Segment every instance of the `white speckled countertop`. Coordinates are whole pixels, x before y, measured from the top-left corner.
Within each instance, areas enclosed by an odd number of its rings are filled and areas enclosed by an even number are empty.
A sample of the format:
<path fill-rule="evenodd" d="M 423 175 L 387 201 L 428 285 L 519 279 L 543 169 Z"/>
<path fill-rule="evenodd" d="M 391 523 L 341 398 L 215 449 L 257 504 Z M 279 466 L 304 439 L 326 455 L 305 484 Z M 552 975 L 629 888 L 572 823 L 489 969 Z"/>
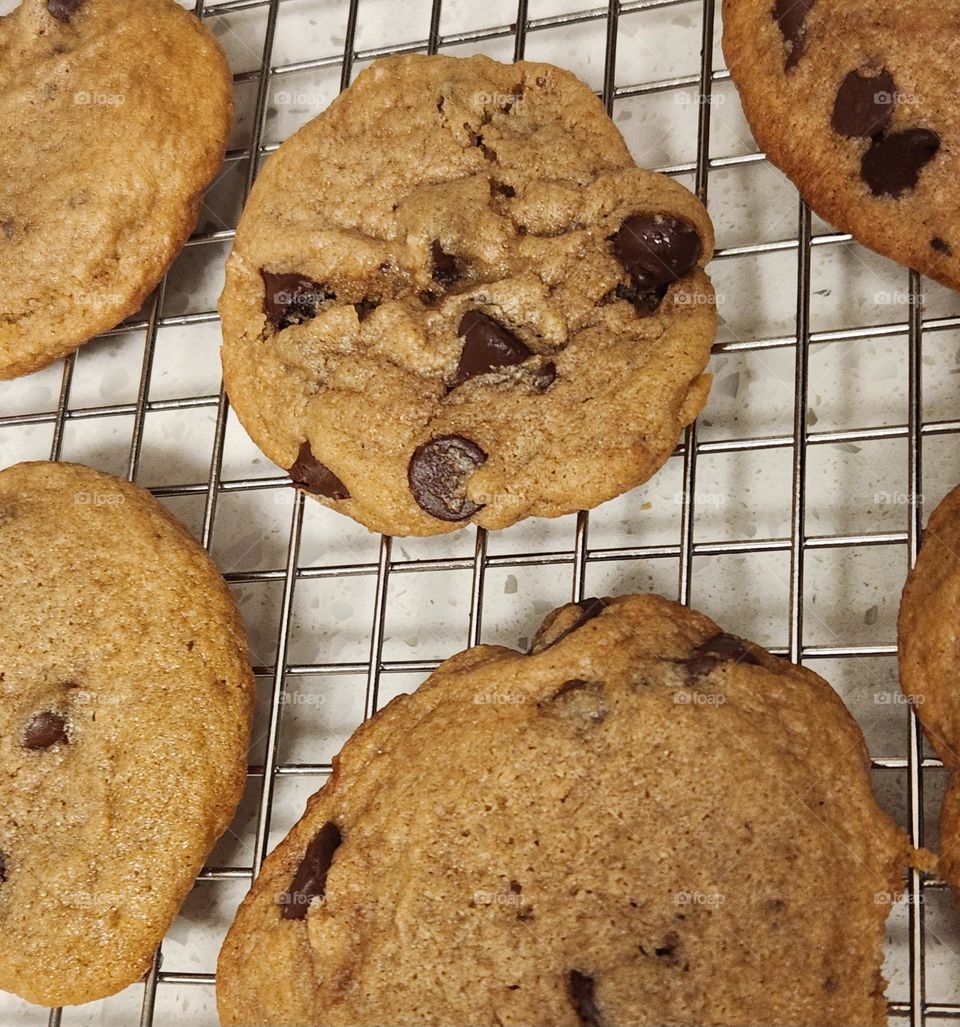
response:
<path fill-rule="evenodd" d="M 907 321 L 910 305 L 906 271 L 850 242 L 822 240 L 812 249 L 806 479 L 806 535 L 843 541 L 806 548 L 802 640 L 806 663 L 833 683 L 866 730 L 880 802 L 901 822 L 908 822 L 908 712 L 896 699 L 895 618 L 907 562 Z M 795 189 L 756 152 L 720 54 L 720 15 L 716 16 L 708 201 L 722 252 L 712 266 L 722 326 L 711 368 L 717 381 L 699 425 L 690 601 L 732 631 L 782 650 L 789 644 L 798 205 Z M 355 568 L 300 579 L 293 596 L 284 710 L 270 838 L 281 838 L 323 776 L 295 771 L 298 764 L 326 764 L 362 717 L 377 590 L 380 539 L 318 504 L 305 505 L 299 568 Z M 170 272 L 154 351 L 137 481 L 150 488 L 200 536 L 217 425 L 219 327 L 215 320 L 189 317 L 214 310 L 248 166 L 241 152 L 213 185 L 197 232 L 228 235 L 187 247 Z M 619 20 L 614 116 L 641 165 L 668 170 L 692 188 L 697 158 L 703 0 L 631 0 Z M 284 474 L 261 455 L 230 414 L 225 426 L 220 494 L 211 539 L 212 555 L 231 580 L 247 623 L 262 701 L 251 765 L 261 763 L 294 498 L 273 480 Z M 425 674 L 414 665 L 442 660 L 467 644 L 476 535 L 471 528 L 446 537 L 395 541 L 387 586 L 379 701 L 416 686 Z M 586 594 L 652 590 L 678 597 L 684 458 L 677 454 L 651 483 L 589 515 Z M 523 646 L 546 610 L 570 599 L 577 518 L 527 522 L 488 537 L 481 640 Z M 148 307 L 123 330 L 81 349 L 70 384 L 61 456 L 126 474 L 142 370 Z M 350 7 L 348 0 L 280 0 L 262 140 L 268 150 L 325 107 L 338 92 Z M 211 976 L 218 947 L 248 881 L 228 876 L 198 882 L 163 945 L 163 964 L 153 1024 L 211 1027 L 217 1020 Z M 926 281 L 922 340 L 923 502 L 926 515 L 960 477 L 959 296 Z M 607 13 L 580 0 L 529 0 L 526 56 L 571 67 L 599 92 L 604 82 Z M 0 387 L 0 466 L 50 456 L 63 373 L 61 364 Z M 208 3 L 204 17 L 227 51 L 237 78 L 237 118 L 231 148 L 240 152 L 250 145 L 269 8 L 267 0 Z M 517 0 L 442 0 L 443 52 L 513 58 Z M 376 52 L 403 46 L 425 49 L 432 6 L 429 0 L 359 0 L 353 74 Z M 960 1004 L 960 915 L 942 887 L 924 892 L 927 1001 Z M 261 778 L 253 776 L 236 823 L 208 861 L 214 869 L 250 866 Z M 143 985 L 105 1001 L 63 1011 L 68 1027 L 125 1027 L 140 1022 Z M 910 1003 L 908 905 L 901 901 L 890 918 L 887 973 L 893 1002 Z M 935 847 L 944 773 L 924 770 L 925 841 Z M 46 1025 L 47 1012 L 0 994 L 0 1024 Z M 453 561 L 416 574 L 408 561 Z M 850 657 L 832 655 L 849 647 L 877 647 Z M 814 218 L 814 236 L 830 235 L 831 229 Z M 336 672 L 310 672 L 320 664 L 345 665 Z M 539 563 L 509 558 L 552 553 Z"/>

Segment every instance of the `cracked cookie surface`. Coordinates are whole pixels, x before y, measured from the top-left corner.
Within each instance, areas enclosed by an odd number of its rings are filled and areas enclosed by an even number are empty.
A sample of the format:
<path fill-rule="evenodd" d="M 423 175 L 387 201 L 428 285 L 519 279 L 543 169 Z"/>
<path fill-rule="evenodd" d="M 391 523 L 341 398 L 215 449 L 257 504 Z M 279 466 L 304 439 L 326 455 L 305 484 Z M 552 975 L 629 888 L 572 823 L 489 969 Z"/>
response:
<path fill-rule="evenodd" d="M 224 54 L 207 28 L 172 0 L 26 0 L 0 21 L 0 239 L 0 379 L 16 377 L 46 366 L 138 310 L 188 237 L 200 213 L 203 192 L 221 164 L 232 119 L 232 79 Z"/>
<path fill-rule="evenodd" d="M 918 716 L 935 750 L 952 774 L 941 810 L 940 829 L 940 871 L 960 900 L 960 683 L 960 503 L 959 485 L 943 500 L 930 517 L 915 567 L 908 577 L 903 593 L 898 622 L 898 648 L 901 686 L 913 702 Z"/>
<path fill-rule="evenodd" d="M 873 250 L 960 290 L 960 201 L 957 155 L 960 151 L 960 76 L 952 49 L 943 42 L 960 36 L 960 8 L 954 3 L 917 0 L 723 0 L 723 51 L 758 146 L 797 186 L 806 200 L 819 215 Z"/>
<path fill-rule="evenodd" d="M 547 617 L 528 654 L 479 645 L 446 661 L 414 694 L 396 699 L 358 730 L 335 761 L 332 777 L 267 861 L 227 935 L 217 967 L 218 1012 L 225 1027 L 432 1025 L 463 1027 L 699 1024 L 843 1027 L 886 1024 L 882 961 L 884 924 L 911 852 L 905 835 L 882 813 L 871 794 L 866 743 L 838 697 L 822 679 L 727 634 L 702 615 L 653 595 L 571 603 Z"/>
<path fill-rule="evenodd" d="M 222 297 L 224 379 L 232 405 L 253 440 L 306 491 L 370 528 L 394 535 L 431 535 L 471 523 L 500 529 L 528 516 L 554 516 L 594 506 L 648 479 L 672 453 L 680 432 L 701 411 L 710 385 L 704 372 L 717 325 L 713 290 L 702 268 L 713 254 L 713 231 L 704 208 L 693 195 L 672 180 L 638 168 L 596 96 L 569 72 L 539 63 L 500 64 L 482 56 L 467 58 L 405 56 L 377 60 L 329 109 L 288 140 L 263 168 L 241 219 Z"/>
<path fill-rule="evenodd" d="M 198 543 L 146 492 L 119 479 L 75 464 L 25 463 L 0 471 L 0 816 L 0 987 L 41 1005 L 81 1004 L 117 991 L 141 977 L 215 841 L 229 824 L 244 785 L 254 687 L 242 625 L 228 588 Z"/>

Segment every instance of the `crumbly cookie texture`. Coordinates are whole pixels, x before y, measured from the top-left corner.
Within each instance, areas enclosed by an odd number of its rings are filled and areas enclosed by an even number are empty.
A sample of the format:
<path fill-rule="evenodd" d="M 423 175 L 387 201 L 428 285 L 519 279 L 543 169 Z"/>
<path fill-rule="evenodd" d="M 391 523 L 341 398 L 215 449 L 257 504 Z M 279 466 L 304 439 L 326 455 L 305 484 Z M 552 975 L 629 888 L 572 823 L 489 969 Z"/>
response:
<path fill-rule="evenodd" d="M 901 684 L 906 695 L 912 699 L 921 722 L 937 753 L 953 774 L 941 811 L 940 834 L 941 855 L 940 872 L 960 898 L 960 650 L 960 624 L 960 489 L 958 485 L 939 505 L 929 519 L 916 565 L 907 580 L 901 602 L 898 624 L 899 661 Z"/>
<path fill-rule="evenodd" d="M 713 255 L 714 237 L 707 213 L 695 197 L 674 181 L 636 167 L 621 136 L 592 92 L 569 72 L 539 63 L 500 64 L 484 57 L 399 56 L 376 61 L 331 107 L 284 144 L 260 174 L 240 223 L 221 299 L 224 377 L 233 408 L 254 440 L 300 487 L 376 531 L 397 535 L 431 535 L 471 523 L 499 529 L 528 516 L 554 516 L 594 506 L 646 480 L 662 465 L 705 402 L 711 380 L 704 373 L 716 327 L 714 292 L 702 268 Z"/>
<path fill-rule="evenodd" d="M 0 471 L 0 752 L 0 987 L 41 1005 L 81 1004 L 115 992 L 141 977 L 212 846 L 230 822 L 244 785 L 254 691 L 243 628 L 229 590 L 200 546 L 148 493 L 117 478 L 74 464 L 25 463 Z"/>
<path fill-rule="evenodd" d="M 232 120 L 232 77 L 224 55 L 208 29 L 173 0 L 28 0 L 0 21 L 0 285 L 0 379 L 14 378 L 49 364 L 138 310 L 188 237 L 199 216 L 203 192 L 221 165 Z"/>
<path fill-rule="evenodd" d="M 960 288 L 960 214 L 957 155 L 960 150 L 960 108 L 955 101 L 960 82 L 952 49 L 943 43 L 960 35 L 960 8 L 955 4 L 913 0 L 723 0 L 724 53 L 757 143 L 798 188 L 817 213 L 867 246 L 954 289 Z"/>
<path fill-rule="evenodd" d="M 821 678 L 727 634 L 704 616 L 656 596 L 631 596 L 569 605 L 546 618 L 530 655 L 479 645 L 446 661 L 414 694 L 398 698 L 357 731 L 336 760 L 332 777 L 268 860 L 224 941 L 217 973 L 218 1008 L 224 1027 L 376 1025 L 715 1025 L 885 1025 L 883 962 L 884 923 L 912 854 L 905 836 L 878 807 L 871 793 L 865 742 L 837 695 Z"/>

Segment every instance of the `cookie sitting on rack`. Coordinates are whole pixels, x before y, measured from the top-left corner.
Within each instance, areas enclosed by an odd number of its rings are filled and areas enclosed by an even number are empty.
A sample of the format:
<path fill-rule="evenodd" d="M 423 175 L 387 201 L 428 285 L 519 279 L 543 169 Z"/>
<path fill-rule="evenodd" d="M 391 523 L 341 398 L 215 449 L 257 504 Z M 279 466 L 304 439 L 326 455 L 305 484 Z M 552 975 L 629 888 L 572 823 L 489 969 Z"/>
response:
<path fill-rule="evenodd" d="M 470 523 L 500 529 L 528 516 L 555 516 L 594 506 L 643 482 L 663 464 L 706 400 L 711 379 L 704 374 L 716 328 L 714 293 L 703 268 L 713 253 L 713 229 L 700 201 L 674 181 L 636 167 L 619 132 L 589 88 L 565 70 L 537 63 L 501 64 L 485 58 L 403 56 L 376 61 L 331 107 L 284 144 L 260 174 L 240 222 L 222 297 L 224 379 L 234 410 L 254 441 L 306 491 L 370 528 L 394 535 L 431 535 Z"/>
<path fill-rule="evenodd" d="M 12 378 L 44 367 L 139 310 L 197 223 L 204 191 L 221 165 L 232 120 L 232 77 L 223 52 L 208 29 L 173 0 L 28 0 L 0 21 L 0 271 L 0 379 Z"/>
<path fill-rule="evenodd" d="M 333 775 L 265 864 L 226 938 L 217 967 L 217 1006 L 224 1027 L 369 1027 L 386 1024 L 575 1026 L 701 1024 L 843 1027 L 887 1024 L 882 975 L 884 924 L 914 852 L 871 795 L 865 739 L 835 692 L 818 676 L 725 633 L 704 616 L 654 595 L 569 604 L 547 617 L 529 655 L 481 645 L 446 661 L 414 694 L 398 698 L 358 730 L 335 761 Z"/>
<path fill-rule="evenodd" d="M 918 716 L 935 750 L 952 774 L 942 808 L 940 825 L 941 873 L 960 898 L 960 683 L 960 535 L 960 489 L 959 485 L 943 500 L 930 517 L 916 565 L 907 580 L 902 597 L 898 623 L 898 643 L 901 686 L 914 705 Z"/>
<path fill-rule="evenodd" d="M 957 103 L 960 80 L 952 44 L 960 35 L 960 5 L 933 0 L 723 0 L 724 54 L 755 138 L 770 160 L 792 180 L 817 214 L 876 251 L 958 290 L 960 286 L 960 107 Z"/>
<path fill-rule="evenodd" d="M 254 686 L 242 624 L 229 590 L 202 548 L 150 494 L 120 479 L 75 464 L 26 462 L 0 472 L 0 988 L 42 1005 L 80 1004 L 109 995 L 136 981 L 152 964 L 153 955 L 217 838 L 229 824 L 245 783 Z"/>

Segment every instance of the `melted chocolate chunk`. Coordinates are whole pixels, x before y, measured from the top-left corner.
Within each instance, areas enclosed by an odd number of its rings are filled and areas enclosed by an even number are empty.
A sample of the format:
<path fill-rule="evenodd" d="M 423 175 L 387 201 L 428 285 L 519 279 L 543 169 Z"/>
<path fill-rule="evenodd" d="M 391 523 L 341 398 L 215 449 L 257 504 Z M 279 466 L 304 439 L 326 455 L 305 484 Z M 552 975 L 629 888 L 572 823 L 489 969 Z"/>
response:
<path fill-rule="evenodd" d="M 632 279 L 634 287 L 638 293 L 647 292 L 666 286 L 691 270 L 696 264 L 702 252 L 702 243 L 694 226 L 684 219 L 665 214 L 645 214 L 632 215 L 624 220 L 620 228 L 611 238 L 615 254 Z"/>
<path fill-rule="evenodd" d="M 424 511 L 440 520 L 451 521 L 465 520 L 479 511 L 484 506 L 466 497 L 466 483 L 471 474 L 488 459 L 488 454 L 471 440 L 455 435 L 437 437 L 418 447 L 412 455 L 408 468 L 408 481 L 415 500 Z"/>
<path fill-rule="evenodd" d="M 85 0 L 47 0 L 47 9 L 50 14 L 59 21 L 63 23 L 69 22 L 71 16 L 77 12 L 83 4 Z"/>
<path fill-rule="evenodd" d="M 532 351 L 516 336 L 490 317 L 476 309 L 464 313 L 459 325 L 458 334 L 465 339 L 459 362 L 451 387 L 455 388 L 471 378 L 489 373 L 498 368 L 520 364 L 532 355 Z"/>
<path fill-rule="evenodd" d="M 648 317 L 653 315 L 659 308 L 668 290 L 669 285 L 663 285 L 653 289 L 641 291 L 634 286 L 621 283 L 604 299 L 618 299 L 625 300 L 631 303 L 640 317 Z"/>
<path fill-rule="evenodd" d="M 369 299 L 365 298 L 354 304 L 353 304 L 358 317 L 359 321 L 363 322 L 380 305 L 381 301 L 376 299 Z"/>
<path fill-rule="evenodd" d="M 940 237 L 933 237 L 930 242 L 930 246 L 936 251 L 942 254 L 948 255 L 952 255 L 952 246 Z"/>
<path fill-rule="evenodd" d="M 463 272 L 455 256 L 445 252 L 439 240 L 434 240 L 431 251 L 433 267 L 432 274 L 433 280 L 443 286 L 448 287 L 463 277 Z"/>
<path fill-rule="evenodd" d="M 697 647 L 686 661 L 687 672 L 691 679 L 696 679 L 711 673 L 720 663 L 733 662 L 752 665 L 760 665 L 758 660 L 738 637 L 726 633 L 722 633 Z"/>
<path fill-rule="evenodd" d="M 814 5 L 815 0 L 775 0 L 772 13 L 788 46 L 788 55 L 784 66 L 789 70 L 796 66 L 804 50 L 805 42 L 807 15 Z"/>
<path fill-rule="evenodd" d="M 580 1027 L 603 1027 L 603 1025 L 595 995 L 596 987 L 595 979 L 591 976 L 573 968 L 568 975 L 568 987 L 570 999 L 579 1021 Z"/>
<path fill-rule="evenodd" d="M 282 919 L 305 919 L 311 900 L 325 895 L 326 878 L 336 852 L 342 841 L 342 835 L 337 825 L 328 821 L 309 845 L 292 881 L 289 892 L 285 897 L 281 914 Z"/>
<path fill-rule="evenodd" d="M 546 392 L 554 382 L 557 376 L 556 364 L 549 360 L 533 372 L 532 379 L 533 386 L 537 392 L 542 393 Z"/>
<path fill-rule="evenodd" d="M 342 500 L 350 498 L 350 493 L 341 480 L 328 468 L 313 456 L 309 441 L 301 443 L 297 459 L 288 472 L 294 484 L 309 492 L 334 500 Z"/>
<path fill-rule="evenodd" d="M 494 193 L 509 198 L 513 198 L 516 196 L 516 192 L 514 188 L 508 184 L 493 180 L 491 183 L 491 188 Z"/>
<path fill-rule="evenodd" d="M 56 744 L 67 741 L 66 728 L 66 721 L 62 716 L 51 711 L 44 711 L 34 715 L 26 727 L 23 738 L 23 747 L 35 750 L 47 749 Z"/>
<path fill-rule="evenodd" d="M 909 129 L 904 131 L 892 133 L 873 140 L 861 162 L 861 176 L 875 196 L 887 196 L 897 198 L 917 185 L 921 171 L 934 157 L 940 149 L 941 139 L 935 132 L 925 129 Z"/>
<path fill-rule="evenodd" d="M 294 324 L 301 324 L 315 317 L 322 303 L 336 297 L 333 292 L 311 279 L 297 273 L 275 274 L 261 269 L 261 277 L 265 287 L 264 312 L 275 330 L 280 331 Z"/>
<path fill-rule="evenodd" d="M 6 861 L 6 857 L 4 853 L 0 851 L 0 883 L 6 882 L 7 878 Z"/>
<path fill-rule="evenodd" d="M 883 133 L 888 126 L 896 103 L 896 88 L 893 77 L 885 68 L 875 76 L 863 77 L 858 70 L 850 71 L 839 88 L 835 102 L 832 120 L 834 130 L 844 136 L 852 138 L 877 136 Z"/>

